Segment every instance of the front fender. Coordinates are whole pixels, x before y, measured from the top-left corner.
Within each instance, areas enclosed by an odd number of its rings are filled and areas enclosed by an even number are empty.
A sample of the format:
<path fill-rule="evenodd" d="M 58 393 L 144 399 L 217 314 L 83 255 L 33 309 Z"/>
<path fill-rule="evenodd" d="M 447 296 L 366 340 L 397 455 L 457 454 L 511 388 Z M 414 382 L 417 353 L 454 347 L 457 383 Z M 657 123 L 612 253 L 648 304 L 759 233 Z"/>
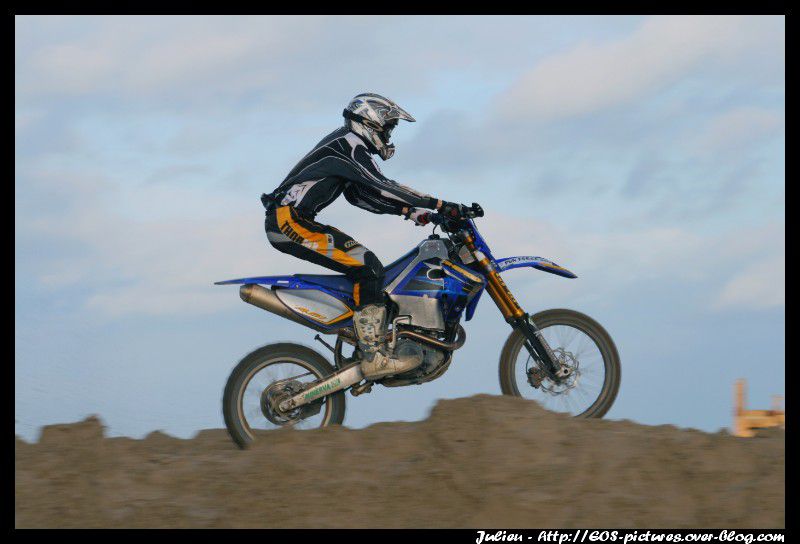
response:
<path fill-rule="evenodd" d="M 542 257 L 530 256 L 515 256 L 496 260 L 496 267 L 499 272 L 515 268 L 524 267 L 530 267 L 571 279 L 577 278 L 577 275 L 549 260 Z"/>

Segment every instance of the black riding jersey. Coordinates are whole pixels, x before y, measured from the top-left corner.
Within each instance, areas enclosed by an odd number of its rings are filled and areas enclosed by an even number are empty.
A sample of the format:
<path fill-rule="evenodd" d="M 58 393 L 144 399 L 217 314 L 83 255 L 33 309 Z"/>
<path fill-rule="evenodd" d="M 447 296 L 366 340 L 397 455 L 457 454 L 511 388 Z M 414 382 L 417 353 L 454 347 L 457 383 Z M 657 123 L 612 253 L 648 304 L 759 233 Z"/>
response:
<path fill-rule="evenodd" d="M 352 204 L 374 213 L 402 215 L 402 207 L 435 209 L 437 200 L 387 178 L 383 175 L 362 139 L 346 127 L 341 127 L 323 138 L 289 173 L 285 179 L 273 193 L 278 206 L 290 205 L 306 216 L 313 217 L 342 194 Z"/>

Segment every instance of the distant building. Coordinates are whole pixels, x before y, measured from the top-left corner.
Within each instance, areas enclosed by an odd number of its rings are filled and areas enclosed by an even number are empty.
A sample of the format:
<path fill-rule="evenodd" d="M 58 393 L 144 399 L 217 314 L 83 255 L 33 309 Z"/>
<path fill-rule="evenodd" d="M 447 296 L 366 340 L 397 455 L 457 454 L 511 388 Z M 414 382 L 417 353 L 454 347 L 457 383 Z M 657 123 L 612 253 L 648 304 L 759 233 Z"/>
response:
<path fill-rule="evenodd" d="M 785 428 L 785 412 L 780 405 L 783 397 L 779 396 L 773 396 L 773 405 L 771 410 L 749 410 L 745 409 L 746 401 L 746 382 L 742 379 L 738 379 L 735 384 L 735 397 L 734 420 L 733 432 L 735 436 L 746 437 L 754 437 L 756 430 L 775 427 Z"/>

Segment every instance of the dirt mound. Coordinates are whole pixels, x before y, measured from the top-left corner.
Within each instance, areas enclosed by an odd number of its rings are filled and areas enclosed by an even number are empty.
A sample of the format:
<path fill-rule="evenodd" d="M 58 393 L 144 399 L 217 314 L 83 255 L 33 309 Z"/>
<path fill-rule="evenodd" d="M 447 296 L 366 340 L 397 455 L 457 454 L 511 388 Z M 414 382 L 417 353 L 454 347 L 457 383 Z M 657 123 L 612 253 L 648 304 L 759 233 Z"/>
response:
<path fill-rule="evenodd" d="M 37 444 L 16 440 L 16 527 L 627 527 L 784 527 L 784 440 L 782 435 L 748 439 L 665 426 L 649 427 L 625 421 L 577 420 L 544 411 L 535 403 L 516 398 L 480 395 L 469 398 L 439 401 L 426 421 L 376 424 L 365 429 L 332 428 L 309 431 L 277 430 L 247 451 L 236 450 L 224 430 L 207 430 L 186 441 L 155 431 L 142 440 L 103 437 L 102 423 L 94 417 L 79 423 L 45 427 Z"/>

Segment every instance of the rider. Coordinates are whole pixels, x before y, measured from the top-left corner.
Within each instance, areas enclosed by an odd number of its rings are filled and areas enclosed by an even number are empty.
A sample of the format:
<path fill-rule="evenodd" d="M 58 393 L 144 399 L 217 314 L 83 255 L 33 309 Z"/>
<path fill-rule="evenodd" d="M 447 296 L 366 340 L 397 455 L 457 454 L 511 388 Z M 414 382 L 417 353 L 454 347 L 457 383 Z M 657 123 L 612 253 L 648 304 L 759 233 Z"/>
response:
<path fill-rule="evenodd" d="M 393 156 L 395 147 L 389 142 L 392 131 L 400 120 L 415 122 L 413 117 L 388 98 L 373 93 L 363 93 L 353 98 L 343 113 L 345 124 L 323 138 L 289 173 L 283 182 L 269 195 L 263 194 L 261 198 L 266 210 L 265 228 L 269 242 L 278 250 L 347 275 L 354 283 L 353 295 L 356 306 L 353 318 L 354 327 L 362 357 L 361 367 L 364 377 L 371 380 L 412 370 L 421 363 L 420 359 L 387 357 L 385 340 L 387 307 L 383 291 L 384 269 L 377 257 L 354 239 L 333 227 L 315 222 L 315 216 L 343 193 L 348 202 L 373 213 L 401 215 L 419 225 L 430 223 L 429 210 L 439 210 L 443 214 L 455 217 L 460 214 L 460 206 L 418 192 L 385 177 L 371 155 L 378 154 L 385 161 Z"/>

